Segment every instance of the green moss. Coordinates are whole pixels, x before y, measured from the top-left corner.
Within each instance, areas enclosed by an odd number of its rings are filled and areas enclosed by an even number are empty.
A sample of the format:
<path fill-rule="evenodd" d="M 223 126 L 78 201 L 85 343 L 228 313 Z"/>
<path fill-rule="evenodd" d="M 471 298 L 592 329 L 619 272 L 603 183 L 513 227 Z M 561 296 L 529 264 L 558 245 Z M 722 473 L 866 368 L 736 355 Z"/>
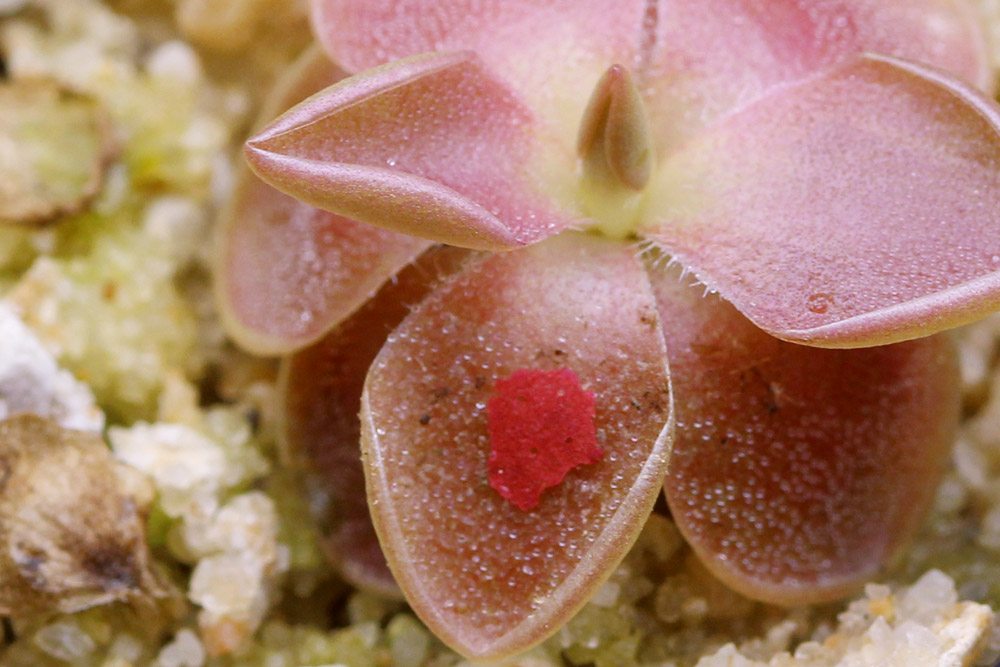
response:
<path fill-rule="evenodd" d="M 419 667 L 424 664 L 429 654 L 431 643 L 431 637 L 422 624 L 409 614 L 400 614 L 393 618 L 388 625 L 386 630 L 393 662 L 396 667 Z"/>
<path fill-rule="evenodd" d="M 280 622 L 270 622 L 262 630 L 259 642 L 242 655 L 218 661 L 218 665 L 247 667 L 280 664 L 306 667 L 336 664 L 341 664 L 347 667 L 375 667 L 386 663 L 378 659 L 378 653 L 375 649 L 380 632 L 375 624 L 364 624 L 341 630 L 329 632 L 306 626 L 290 626 Z"/>
<path fill-rule="evenodd" d="M 268 495 L 274 500 L 280 521 L 279 541 L 289 548 L 289 565 L 291 570 L 326 570 L 326 564 L 319 545 L 319 533 L 313 521 L 309 519 L 310 513 L 303 491 L 295 475 L 286 468 L 277 468 L 268 478 L 266 488 Z"/>
<path fill-rule="evenodd" d="M 137 188 L 153 192 L 167 190 L 181 191 L 192 194 L 206 194 L 211 174 L 211 158 L 216 148 L 225 143 L 227 138 L 222 125 L 197 116 L 198 90 L 181 82 L 145 77 L 109 86 L 102 94 L 117 126 L 126 137 L 121 160 L 128 169 Z"/>
<path fill-rule="evenodd" d="M 195 315 L 190 304 L 183 299 L 173 284 L 174 265 L 137 228 L 122 226 L 92 238 L 90 252 L 65 259 L 46 258 L 36 263 L 11 294 L 27 321 L 56 352 L 60 362 L 91 387 L 112 421 L 127 422 L 153 417 L 157 398 L 167 372 L 179 372 L 194 378 L 200 369 Z"/>

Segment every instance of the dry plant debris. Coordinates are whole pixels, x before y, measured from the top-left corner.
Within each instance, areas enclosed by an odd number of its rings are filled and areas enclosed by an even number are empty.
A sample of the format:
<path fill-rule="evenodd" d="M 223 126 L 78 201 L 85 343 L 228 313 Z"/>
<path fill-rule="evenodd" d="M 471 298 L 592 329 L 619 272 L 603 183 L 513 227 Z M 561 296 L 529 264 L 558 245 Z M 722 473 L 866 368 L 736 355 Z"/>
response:
<path fill-rule="evenodd" d="M 63 429 L 49 420 L 33 415 L 18 415 L 0 423 L 0 614 L 22 617 L 36 611 L 71 613 L 114 601 L 147 602 L 167 594 L 167 589 L 150 568 L 150 555 L 145 540 L 145 508 L 153 495 L 143 479 L 130 469 L 114 460 L 101 438 L 93 433 Z"/>

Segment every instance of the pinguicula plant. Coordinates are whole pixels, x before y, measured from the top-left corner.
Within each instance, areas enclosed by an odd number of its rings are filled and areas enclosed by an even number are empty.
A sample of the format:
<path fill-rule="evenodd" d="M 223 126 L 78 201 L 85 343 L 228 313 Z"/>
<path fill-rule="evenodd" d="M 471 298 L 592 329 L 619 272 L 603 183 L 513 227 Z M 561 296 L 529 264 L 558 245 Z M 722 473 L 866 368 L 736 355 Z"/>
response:
<path fill-rule="evenodd" d="M 332 504 L 326 546 L 347 579 L 388 592 L 398 589 L 439 638 L 470 657 L 497 657 L 523 650 L 557 630 L 623 558 L 664 488 L 671 516 L 705 566 L 732 588 L 759 600 L 790 604 L 834 599 L 878 574 L 910 540 L 930 502 L 959 419 L 959 390 L 952 344 L 943 332 L 1000 306 L 1000 117 L 977 23 L 960 0 L 315 0 L 310 5 L 319 49 L 306 54 L 271 98 L 269 115 L 294 104 L 245 144 L 249 166 L 221 231 L 218 282 L 221 307 L 233 338 L 253 352 L 283 356 L 284 438 L 294 460 L 308 463 L 313 495 Z"/>

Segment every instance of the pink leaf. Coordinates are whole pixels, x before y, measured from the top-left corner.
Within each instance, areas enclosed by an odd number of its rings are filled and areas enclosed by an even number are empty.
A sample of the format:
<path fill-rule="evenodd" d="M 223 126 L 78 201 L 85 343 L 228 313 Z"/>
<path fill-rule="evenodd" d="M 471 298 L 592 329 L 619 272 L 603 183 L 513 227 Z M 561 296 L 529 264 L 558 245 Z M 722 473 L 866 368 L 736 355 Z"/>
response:
<path fill-rule="evenodd" d="M 865 346 L 913 338 L 971 321 L 1000 306 L 1000 112 L 994 103 L 944 74 L 909 63 L 870 54 L 798 84 L 781 88 L 716 124 L 664 163 L 649 206 L 656 221 L 646 232 L 707 284 L 716 289 L 759 326 L 783 339 L 830 347 Z"/>
<path fill-rule="evenodd" d="M 262 354 L 280 354 L 303 346 L 318 338 L 361 305 L 388 279 L 431 244 L 426 241 L 378 229 L 308 206 L 276 190 L 243 169 L 234 197 L 224 214 L 217 241 L 219 252 L 215 275 L 219 306 L 229 334 L 247 349 Z M 343 77 L 343 73 L 327 61 L 323 54 L 315 50 L 306 53 L 287 75 L 269 99 L 264 114 L 273 114 L 273 109 L 284 107 Z"/>
<path fill-rule="evenodd" d="M 963 0 L 697 0 L 660 0 L 657 4 L 656 30 L 648 39 L 640 74 L 648 83 L 649 108 L 660 140 L 660 155 L 682 146 L 695 131 L 779 85 L 797 81 L 865 52 L 875 52 L 937 66 L 989 92 L 994 84 L 979 20 Z"/>
<path fill-rule="evenodd" d="M 540 240 L 574 223 L 577 215 L 559 202 L 573 171 L 573 155 L 547 136 L 529 109 L 470 53 L 451 53 L 417 56 L 346 79 L 294 107 L 246 144 L 246 156 L 253 169 L 272 185 L 308 203 L 357 220 L 396 231 L 473 249 L 508 249 Z"/>
<path fill-rule="evenodd" d="M 845 596 L 876 575 L 909 542 L 929 506 L 945 467 L 958 424 L 960 395 L 953 344 L 946 335 L 862 350 L 823 350 L 783 342 L 769 336 L 716 296 L 703 297 L 701 288 L 681 285 L 675 272 L 660 271 L 652 275 L 670 355 L 676 402 L 676 437 L 665 487 L 671 512 L 683 534 L 707 567 L 734 589 L 750 597 L 782 604 L 812 603 Z"/>
<path fill-rule="evenodd" d="M 491 257 L 462 271 L 416 308 L 392 335 L 371 369 L 362 401 L 362 434 L 372 515 L 390 566 L 415 611 L 441 639 L 464 655 L 494 659 L 524 650 L 549 635 L 584 603 L 625 554 L 649 514 L 662 482 L 670 436 L 671 404 L 662 335 L 643 266 L 627 246 L 584 235 L 565 234 L 530 248 Z M 506 377 L 524 368 L 547 372 L 569 369 L 594 398 L 596 439 L 605 456 L 599 463 L 575 468 L 528 513 L 514 507 L 489 486 L 490 432 L 486 408 Z"/>
<path fill-rule="evenodd" d="M 456 271 L 468 255 L 464 250 L 431 249 L 384 287 L 355 313 L 317 343 L 284 360 L 281 372 L 281 418 L 280 437 L 285 454 L 294 469 L 302 473 L 312 506 L 323 508 L 317 518 L 324 533 L 324 544 L 328 555 L 348 582 L 384 595 L 399 596 L 399 591 L 385 562 L 370 517 L 365 495 L 364 478 L 360 455 L 360 426 L 358 415 L 364 380 L 370 365 L 390 332 L 409 312 L 411 304 L 419 302 L 443 276 Z"/>
<path fill-rule="evenodd" d="M 354 73 L 396 59 L 431 51 L 474 51 L 493 74 L 499 76 L 518 93 L 561 138 L 564 146 L 571 146 L 580 117 L 596 83 L 607 67 L 617 62 L 631 68 L 636 64 L 649 2 L 637 0 L 311 0 L 314 34 L 335 61 Z"/>

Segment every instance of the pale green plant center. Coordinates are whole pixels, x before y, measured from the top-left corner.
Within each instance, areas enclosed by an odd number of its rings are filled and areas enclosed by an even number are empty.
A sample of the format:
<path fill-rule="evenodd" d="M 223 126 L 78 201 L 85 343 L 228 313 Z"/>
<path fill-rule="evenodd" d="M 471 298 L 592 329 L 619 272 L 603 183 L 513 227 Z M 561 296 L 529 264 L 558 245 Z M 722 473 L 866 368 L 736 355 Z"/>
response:
<path fill-rule="evenodd" d="M 582 211 L 593 222 L 588 230 L 612 239 L 621 240 L 634 236 L 642 222 L 647 190 L 637 191 L 625 186 L 619 181 L 602 160 L 581 157 L 579 161 L 579 200 Z"/>
<path fill-rule="evenodd" d="M 649 182 L 655 160 L 652 136 L 644 102 L 628 71 L 620 65 L 613 65 L 597 84 L 581 120 L 578 138 L 578 190 L 582 212 L 593 221 L 590 230 L 615 239 L 623 239 L 634 235 L 640 226 Z"/>

